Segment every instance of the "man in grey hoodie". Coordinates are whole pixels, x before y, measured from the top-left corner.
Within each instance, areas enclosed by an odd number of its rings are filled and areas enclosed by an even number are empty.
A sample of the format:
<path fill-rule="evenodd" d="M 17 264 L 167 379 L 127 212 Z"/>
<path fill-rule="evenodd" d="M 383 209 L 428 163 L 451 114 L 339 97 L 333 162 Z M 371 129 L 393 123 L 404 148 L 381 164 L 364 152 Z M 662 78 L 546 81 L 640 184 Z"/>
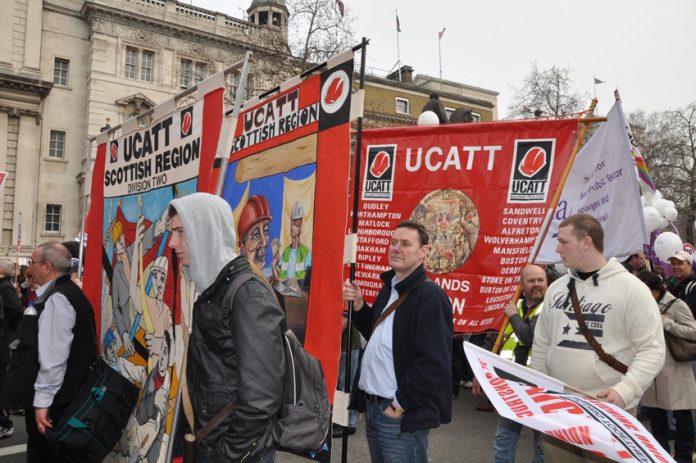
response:
<path fill-rule="evenodd" d="M 222 198 L 205 193 L 197 193 L 171 201 L 169 210 L 171 238 L 169 244 L 188 277 L 194 282 L 199 295 L 193 307 L 191 332 L 189 336 L 186 379 L 194 413 L 194 432 L 198 431 L 233 400 L 237 407 L 197 445 L 197 462 L 219 461 L 274 462 L 272 422 L 281 405 L 284 364 L 282 330 L 284 315 L 269 287 L 256 277 L 240 286 L 233 301 L 226 301 L 225 295 L 237 276 L 252 271 L 247 258 L 236 255 L 236 239 L 231 208 Z"/>

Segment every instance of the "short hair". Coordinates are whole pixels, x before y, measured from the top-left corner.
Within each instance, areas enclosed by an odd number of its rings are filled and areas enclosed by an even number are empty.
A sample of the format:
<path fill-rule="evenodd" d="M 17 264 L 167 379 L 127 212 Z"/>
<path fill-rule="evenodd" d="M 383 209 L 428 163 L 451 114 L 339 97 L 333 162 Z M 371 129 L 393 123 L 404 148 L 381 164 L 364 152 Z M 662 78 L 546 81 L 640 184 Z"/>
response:
<path fill-rule="evenodd" d="M 412 229 L 417 231 L 419 238 L 419 243 L 421 246 L 428 245 L 429 241 L 429 237 L 428 233 L 423 225 L 417 222 L 410 220 L 406 220 L 399 223 L 396 228 L 407 228 Z"/>
<path fill-rule="evenodd" d="M 56 241 L 45 242 L 36 246 L 40 253 L 40 257 L 42 261 L 50 262 L 57 271 L 61 273 L 68 273 L 71 265 L 71 257 L 70 253 L 63 245 Z"/>
<path fill-rule="evenodd" d="M 650 290 L 656 290 L 660 292 L 660 299 L 665 294 L 667 290 L 663 278 L 655 272 L 649 271 L 641 271 L 637 276 L 642 282 L 646 284 Z"/>
<path fill-rule="evenodd" d="M 9 275 L 14 275 L 15 269 L 15 263 L 10 260 L 6 259 L 1 259 L 0 262 L 0 269 L 4 274 Z"/>
<path fill-rule="evenodd" d="M 169 332 L 170 331 L 165 330 L 164 332 L 164 336 L 163 336 L 167 349 L 168 355 L 171 356 L 171 336 Z"/>
<path fill-rule="evenodd" d="M 581 213 L 566 218 L 560 223 L 559 228 L 570 226 L 573 226 L 573 233 L 579 240 L 589 235 L 592 240 L 593 244 L 597 251 L 602 252 L 604 251 L 604 231 L 599 221 L 594 216 L 585 213 Z"/>

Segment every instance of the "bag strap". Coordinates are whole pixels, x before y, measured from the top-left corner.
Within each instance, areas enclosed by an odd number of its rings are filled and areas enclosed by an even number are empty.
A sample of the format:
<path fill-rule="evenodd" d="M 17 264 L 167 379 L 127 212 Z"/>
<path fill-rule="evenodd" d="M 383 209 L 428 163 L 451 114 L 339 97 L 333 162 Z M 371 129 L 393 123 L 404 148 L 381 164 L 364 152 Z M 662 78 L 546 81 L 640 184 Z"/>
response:
<path fill-rule="evenodd" d="M 670 307 L 679 299 L 675 297 L 675 298 L 665 305 L 660 311 L 661 314 L 665 314 Z"/>
<path fill-rule="evenodd" d="M 416 284 L 410 288 L 405 292 L 395 301 L 381 313 L 373 325 L 370 334 L 374 333 L 375 329 L 393 312 L 406 300 L 410 292 L 423 284 L 427 279 Z"/>
<path fill-rule="evenodd" d="M 196 433 L 196 441 L 200 442 L 213 430 L 218 426 L 229 416 L 236 410 L 236 401 L 232 400 L 227 404 L 209 421 Z M 228 303 L 232 304 L 237 293 L 241 286 L 248 281 L 254 278 L 254 274 L 249 272 L 245 272 L 235 278 L 225 294 L 223 300 L 223 305 Z"/>
<path fill-rule="evenodd" d="M 628 367 L 614 357 L 604 351 L 601 345 L 590 332 L 586 324 L 580 308 L 576 290 L 575 287 L 575 280 L 571 277 L 568 287 L 571 301 L 580 329 L 583 335 L 595 352 L 603 362 L 622 374 L 626 374 L 628 370 Z"/>

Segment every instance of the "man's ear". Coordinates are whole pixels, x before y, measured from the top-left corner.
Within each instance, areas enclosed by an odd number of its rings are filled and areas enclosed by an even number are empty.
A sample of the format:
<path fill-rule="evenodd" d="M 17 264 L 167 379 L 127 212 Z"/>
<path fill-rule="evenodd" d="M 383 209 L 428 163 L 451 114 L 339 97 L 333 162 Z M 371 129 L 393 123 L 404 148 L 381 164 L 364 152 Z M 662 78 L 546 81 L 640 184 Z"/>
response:
<path fill-rule="evenodd" d="M 429 254 L 430 250 L 430 245 L 423 245 L 420 250 L 421 254 L 421 259 L 425 259 L 425 257 Z"/>

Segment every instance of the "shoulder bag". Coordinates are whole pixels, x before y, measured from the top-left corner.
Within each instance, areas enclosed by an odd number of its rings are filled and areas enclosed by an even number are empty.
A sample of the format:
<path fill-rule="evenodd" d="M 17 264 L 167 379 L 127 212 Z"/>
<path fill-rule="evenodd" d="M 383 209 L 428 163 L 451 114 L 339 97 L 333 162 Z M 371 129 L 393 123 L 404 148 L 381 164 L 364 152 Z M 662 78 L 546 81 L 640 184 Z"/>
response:
<path fill-rule="evenodd" d="M 686 362 L 696 360 L 696 341 L 689 340 L 678 336 L 666 330 L 664 330 L 665 343 L 674 360 L 678 362 Z M 671 301 L 661 310 L 661 314 L 665 314 L 670 307 L 679 299 L 677 297 Z"/>

